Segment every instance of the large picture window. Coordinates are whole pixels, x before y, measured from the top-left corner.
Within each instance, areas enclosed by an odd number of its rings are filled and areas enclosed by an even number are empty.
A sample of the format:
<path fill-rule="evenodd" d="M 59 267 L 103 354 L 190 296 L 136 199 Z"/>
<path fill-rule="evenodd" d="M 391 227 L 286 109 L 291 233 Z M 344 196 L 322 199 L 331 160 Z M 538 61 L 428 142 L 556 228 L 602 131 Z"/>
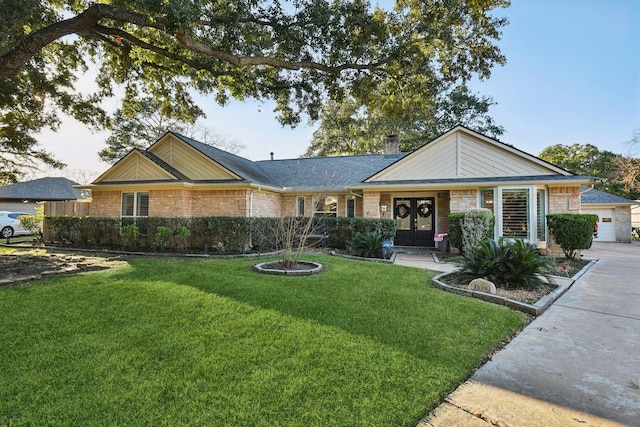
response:
<path fill-rule="evenodd" d="M 529 201 L 529 193 L 528 189 L 502 189 L 502 236 L 506 237 L 515 238 L 528 239 L 530 230 Z"/>
<path fill-rule="evenodd" d="M 314 197 L 314 216 L 331 216 L 336 217 L 338 210 L 338 198 L 335 196 L 324 196 L 320 197 Z"/>
<path fill-rule="evenodd" d="M 149 194 L 146 192 L 129 192 L 127 193 L 122 193 L 122 210 L 121 217 L 126 218 L 147 217 L 149 214 Z"/>

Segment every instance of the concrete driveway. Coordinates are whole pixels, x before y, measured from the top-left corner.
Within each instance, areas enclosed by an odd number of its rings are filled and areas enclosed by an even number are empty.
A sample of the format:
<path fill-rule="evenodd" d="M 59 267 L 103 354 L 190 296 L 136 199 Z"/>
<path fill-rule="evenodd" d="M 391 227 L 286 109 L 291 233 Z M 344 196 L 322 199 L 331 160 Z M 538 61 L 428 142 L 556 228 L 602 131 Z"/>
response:
<path fill-rule="evenodd" d="M 599 260 L 548 310 L 529 325 L 510 343 L 453 393 L 447 399 L 431 416 L 420 422 L 419 426 L 614 426 L 620 425 L 640 426 L 640 241 L 629 244 L 594 243 L 591 249 L 584 251 L 584 258 Z"/>

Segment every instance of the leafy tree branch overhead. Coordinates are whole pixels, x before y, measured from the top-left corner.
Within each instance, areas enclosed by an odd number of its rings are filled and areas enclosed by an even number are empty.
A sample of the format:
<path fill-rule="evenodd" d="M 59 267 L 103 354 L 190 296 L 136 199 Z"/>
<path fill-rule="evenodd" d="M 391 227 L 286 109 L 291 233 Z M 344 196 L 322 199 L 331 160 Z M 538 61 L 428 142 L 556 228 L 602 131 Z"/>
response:
<path fill-rule="evenodd" d="M 222 105 L 230 98 L 272 99 L 276 102 L 279 119 L 283 124 L 296 125 L 304 113 L 316 119 L 325 99 L 340 101 L 346 92 L 362 105 L 381 103 L 397 104 L 404 98 L 415 98 L 423 85 L 462 82 L 474 76 L 489 77 L 492 66 L 506 61 L 495 44 L 507 20 L 493 16 L 492 9 L 509 6 L 507 0 L 398 0 L 392 10 L 384 10 L 364 0 L 294 0 L 290 1 L 252 0 L 225 1 L 213 0 L 116 0 L 100 3 L 81 0 L 55 0 L 46 2 L 34 0 L 0 0 L 2 11 L 0 22 L 0 145 L 8 148 L 18 136 L 31 149 L 43 154 L 28 137 L 46 127 L 57 129 L 61 114 L 67 114 L 92 127 L 101 128 L 109 125 L 108 115 L 100 108 L 100 100 L 113 95 L 116 85 L 124 86 L 126 99 L 149 94 L 164 103 L 192 108 L 190 90 L 212 95 Z M 98 93 L 80 94 L 75 86 L 78 76 L 86 71 L 92 62 L 98 69 Z M 378 99 L 371 99 L 375 88 Z"/>

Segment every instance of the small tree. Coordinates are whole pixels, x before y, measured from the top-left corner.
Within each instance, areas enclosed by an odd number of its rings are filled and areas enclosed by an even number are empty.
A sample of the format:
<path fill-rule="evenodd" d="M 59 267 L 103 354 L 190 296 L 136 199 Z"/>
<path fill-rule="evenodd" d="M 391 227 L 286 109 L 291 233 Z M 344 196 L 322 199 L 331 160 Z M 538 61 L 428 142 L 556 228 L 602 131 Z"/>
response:
<path fill-rule="evenodd" d="M 156 247 L 166 249 L 171 239 L 172 232 L 170 228 L 166 226 L 160 226 L 156 228 L 155 239 Z"/>
<path fill-rule="evenodd" d="M 567 259 L 574 259 L 578 250 L 587 249 L 591 246 L 593 238 L 593 232 L 598 220 L 598 215 L 592 214 L 551 214 L 547 216 L 547 222 L 550 233 L 554 240 L 562 249 Z"/>
<path fill-rule="evenodd" d="M 275 224 L 276 229 L 273 234 L 277 240 L 275 245 L 277 250 L 282 250 L 281 262 L 285 268 L 290 268 L 296 265 L 300 260 L 303 254 L 306 243 L 309 238 L 313 233 L 314 227 L 314 222 L 312 217 L 296 217 L 290 216 L 286 217 L 282 216 Z"/>
<path fill-rule="evenodd" d="M 129 248 L 134 248 L 140 235 L 140 230 L 138 226 L 134 224 L 130 224 L 122 227 L 121 230 L 121 234 L 124 247 Z"/>
<path fill-rule="evenodd" d="M 31 232 L 35 236 L 34 243 L 41 244 L 43 240 L 44 207 L 44 203 L 38 203 L 35 215 L 24 215 L 19 217 L 19 220 L 22 227 Z"/>
<path fill-rule="evenodd" d="M 178 241 L 178 246 L 182 251 L 186 251 L 188 243 L 189 238 L 191 235 L 191 231 L 186 226 L 182 225 L 178 225 L 175 234 Z"/>

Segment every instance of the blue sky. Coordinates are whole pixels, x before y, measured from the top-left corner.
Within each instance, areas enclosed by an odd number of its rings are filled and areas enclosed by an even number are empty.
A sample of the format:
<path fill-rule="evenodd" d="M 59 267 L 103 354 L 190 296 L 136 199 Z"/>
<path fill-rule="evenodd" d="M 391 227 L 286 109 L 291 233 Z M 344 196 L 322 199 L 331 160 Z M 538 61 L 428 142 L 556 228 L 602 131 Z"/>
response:
<path fill-rule="evenodd" d="M 489 113 L 507 130 L 500 140 L 537 156 L 545 147 L 556 144 L 592 144 L 604 150 L 627 154 L 634 129 L 640 128 L 640 0 L 513 0 L 510 8 L 495 13 L 506 16 L 510 22 L 504 29 L 499 46 L 507 58 L 506 66 L 494 68 L 490 79 L 472 83 L 472 89 L 482 95 L 491 96 L 497 103 Z M 204 98 L 199 98 L 207 115 L 206 125 L 226 138 L 244 146 L 238 154 L 254 160 L 268 159 L 271 151 L 278 159 L 299 157 L 309 145 L 314 127 L 300 125 L 297 129 L 282 128 L 275 118 L 273 104 L 235 101 L 222 108 Z M 76 122 L 66 122 L 57 134 L 46 132 L 40 139 L 44 148 L 52 152 L 71 169 L 101 173 L 109 166 L 99 160 L 97 153 L 104 145 L 106 133 L 90 133 Z"/>

